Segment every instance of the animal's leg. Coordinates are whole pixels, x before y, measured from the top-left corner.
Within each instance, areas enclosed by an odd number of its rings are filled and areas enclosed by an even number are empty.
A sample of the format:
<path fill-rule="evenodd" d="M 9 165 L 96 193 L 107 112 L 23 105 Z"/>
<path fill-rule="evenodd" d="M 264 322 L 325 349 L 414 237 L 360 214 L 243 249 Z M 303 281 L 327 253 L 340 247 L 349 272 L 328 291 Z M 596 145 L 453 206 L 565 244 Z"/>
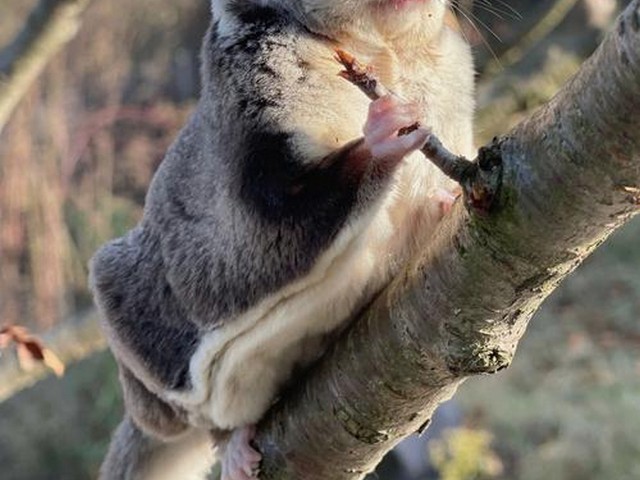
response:
<path fill-rule="evenodd" d="M 261 456 L 250 444 L 255 434 L 255 426 L 251 425 L 246 427 L 235 429 L 232 433 L 225 447 L 221 462 L 222 466 L 222 475 L 221 480 L 249 480 L 257 477 Z"/>
<path fill-rule="evenodd" d="M 435 191 L 432 198 L 438 203 L 440 214 L 442 216 L 444 216 L 450 212 L 452 208 L 455 201 L 461 193 L 459 187 L 452 191 L 442 188 L 440 188 Z"/>

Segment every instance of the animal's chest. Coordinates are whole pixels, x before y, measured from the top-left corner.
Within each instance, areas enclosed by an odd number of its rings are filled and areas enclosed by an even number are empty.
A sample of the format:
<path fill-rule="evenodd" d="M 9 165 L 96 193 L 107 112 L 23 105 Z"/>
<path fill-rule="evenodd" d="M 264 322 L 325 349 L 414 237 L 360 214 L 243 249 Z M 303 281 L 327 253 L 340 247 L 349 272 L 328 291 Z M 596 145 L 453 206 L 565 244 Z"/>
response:
<path fill-rule="evenodd" d="M 305 113 L 308 120 L 304 128 L 321 143 L 331 149 L 359 137 L 367 118 L 368 108 L 371 102 L 361 91 L 339 75 L 342 67 L 334 58 L 333 48 L 324 46 L 320 49 L 314 44 L 312 48 L 302 48 L 298 55 L 311 65 L 307 79 L 307 92 L 299 101 L 314 114 Z M 360 47 L 350 45 L 340 46 L 352 54 L 371 69 L 374 75 L 385 87 L 405 100 L 421 106 L 423 124 L 434 127 L 437 133 L 450 104 L 448 95 L 443 95 L 448 83 L 443 79 L 442 66 L 428 58 L 417 58 L 400 60 L 397 55 L 385 49 Z"/>
<path fill-rule="evenodd" d="M 371 211 L 347 224 L 327 251 L 319 257 L 311 271 L 285 288 L 273 294 L 232 322 L 204 337 L 190 363 L 190 372 L 193 388 L 192 392 L 171 394 L 170 398 L 191 412 L 196 423 L 209 422 L 220 428 L 232 428 L 257 421 L 264 413 L 295 366 L 312 360 L 323 352 L 325 337 L 345 324 L 388 280 L 393 266 L 402 261 L 403 250 L 412 231 L 412 219 L 428 211 L 428 196 L 439 181 L 433 170 L 420 153 L 415 153 L 403 162 L 386 194 Z M 335 95 L 326 95 L 327 119 L 340 119 L 340 128 L 322 122 L 312 134 L 331 142 L 334 136 L 344 142 L 361 135 L 369 102 L 364 95 L 339 79 L 333 72 L 326 82 L 334 82 Z M 426 122 L 429 118 L 430 93 L 428 80 L 419 81 L 397 81 L 390 87 L 398 89 L 398 93 L 424 106 Z"/>
<path fill-rule="evenodd" d="M 392 88 L 409 101 L 419 105 L 422 113 L 422 124 L 432 129 L 443 141 L 447 142 L 447 133 L 444 127 L 450 112 L 454 107 L 452 100 L 455 96 L 455 91 L 452 85 L 447 85 L 437 68 L 429 64 L 422 65 L 418 64 L 400 70 L 400 75 Z"/>
<path fill-rule="evenodd" d="M 420 121 L 422 125 L 427 126 L 447 145 L 455 150 L 456 137 L 450 134 L 448 127 L 452 121 L 457 124 L 454 113 L 459 101 L 456 85 L 450 83 L 442 69 L 432 62 L 428 61 L 415 61 L 406 65 L 400 64 L 398 60 L 382 62 L 378 59 L 378 63 L 369 64 L 377 78 L 383 83 L 386 88 L 406 101 L 419 105 L 421 116 Z M 347 130 L 351 136 L 360 134 L 366 119 L 369 100 L 358 92 L 360 98 L 353 98 L 353 94 L 348 96 L 343 93 L 337 97 L 345 96 L 341 101 L 342 105 L 347 104 L 351 106 Z"/>
<path fill-rule="evenodd" d="M 325 349 L 327 336 L 341 327 L 387 282 L 390 268 L 405 240 L 406 209 L 416 199 L 408 193 L 411 187 L 427 188 L 430 183 L 427 178 L 417 179 L 414 174 L 410 185 L 402 184 L 408 176 L 399 173 L 399 178 L 376 210 L 367 217 L 354 221 L 346 226 L 332 245 L 317 261 L 314 267 L 307 275 L 274 294 L 226 326 L 208 334 L 202 339 L 190 365 L 191 382 L 194 388 L 191 392 L 170 394 L 170 399 L 177 402 L 191 412 L 194 423 L 210 423 L 219 428 L 233 428 L 258 421 L 277 395 L 280 388 L 297 365 L 303 365 L 317 358 Z M 427 173 L 422 168 L 416 171 Z"/>

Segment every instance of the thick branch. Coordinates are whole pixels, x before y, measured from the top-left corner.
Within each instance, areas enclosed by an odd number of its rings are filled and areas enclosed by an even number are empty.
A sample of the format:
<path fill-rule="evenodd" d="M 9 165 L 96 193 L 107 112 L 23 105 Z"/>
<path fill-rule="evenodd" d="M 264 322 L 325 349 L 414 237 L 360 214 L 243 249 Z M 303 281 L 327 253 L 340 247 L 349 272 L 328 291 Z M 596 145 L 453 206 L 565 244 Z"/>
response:
<path fill-rule="evenodd" d="M 508 366 L 529 319 L 549 293 L 605 238 L 639 211 L 640 163 L 640 0 L 633 0 L 620 18 L 616 29 L 570 83 L 548 105 L 503 138 L 495 140 L 483 153 L 502 159 L 503 178 L 491 212 L 484 217 L 458 203 L 452 214 L 441 224 L 429 246 L 355 323 L 323 360 L 300 384 L 293 387 L 260 425 L 258 444 L 265 456 L 261 479 L 358 479 L 368 472 L 394 444 L 427 422 L 438 404 L 451 395 L 467 375 L 495 372 Z"/>
<path fill-rule="evenodd" d="M 29 16 L 26 24 L 10 45 L 0 52 L 0 132 L 18 103 L 55 53 L 77 33 L 80 23 L 80 15 L 86 8 L 91 0 L 40 0 Z"/>

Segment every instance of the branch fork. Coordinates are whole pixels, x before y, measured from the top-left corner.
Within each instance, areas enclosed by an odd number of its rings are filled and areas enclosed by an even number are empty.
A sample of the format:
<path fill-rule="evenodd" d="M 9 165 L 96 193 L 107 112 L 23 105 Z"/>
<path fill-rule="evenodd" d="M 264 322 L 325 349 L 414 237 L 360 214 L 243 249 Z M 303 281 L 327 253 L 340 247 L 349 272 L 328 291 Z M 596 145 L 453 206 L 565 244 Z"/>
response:
<path fill-rule="evenodd" d="M 481 215 L 487 215 L 492 209 L 501 184 L 502 170 L 502 158 L 500 152 L 500 141 L 495 139 L 491 147 L 481 149 L 477 158 L 473 161 L 449 151 L 435 134 L 431 133 L 420 151 L 447 176 L 461 185 L 467 208 Z M 335 49 L 336 59 L 345 69 L 338 74 L 356 86 L 372 101 L 393 93 L 390 89 L 386 88 L 375 76 L 372 68 L 359 62 L 352 54 L 340 49 Z M 399 135 L 405 135 L 419 128 L 426 128 L 416 123 L 400 130 Z"/>

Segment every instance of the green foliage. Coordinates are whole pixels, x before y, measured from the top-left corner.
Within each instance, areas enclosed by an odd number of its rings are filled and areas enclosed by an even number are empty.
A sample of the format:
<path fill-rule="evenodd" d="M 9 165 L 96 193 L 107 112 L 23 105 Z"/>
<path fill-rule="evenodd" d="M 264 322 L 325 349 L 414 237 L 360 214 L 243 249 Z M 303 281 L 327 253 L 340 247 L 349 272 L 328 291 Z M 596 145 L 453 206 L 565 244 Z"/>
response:
<path fill-rule="evenodd" d="M 466 428 L 458 428 L 445 431 L 441 439 L 433 442 L 430 447 L 429 454 L 431 462 L 439 473 L 441 480 L 486 480 L 495 478 L 502 471 L 502 464 L 491 448 L 492 437 L 488 432 Z"/>
<path fill-rule="evenodd" d="M 52 377 L 0 404 L 0 462 L 2 469 L 0 476 L 3 480 L 25 480 L 48 479 L 83 480 L 97 477 L 97 470 L 107 447 L 111 433 L 121 418 L 122 408 L 115 363 L 109 353 L 102 353 L 70 367 L 62 380 Z"/>

